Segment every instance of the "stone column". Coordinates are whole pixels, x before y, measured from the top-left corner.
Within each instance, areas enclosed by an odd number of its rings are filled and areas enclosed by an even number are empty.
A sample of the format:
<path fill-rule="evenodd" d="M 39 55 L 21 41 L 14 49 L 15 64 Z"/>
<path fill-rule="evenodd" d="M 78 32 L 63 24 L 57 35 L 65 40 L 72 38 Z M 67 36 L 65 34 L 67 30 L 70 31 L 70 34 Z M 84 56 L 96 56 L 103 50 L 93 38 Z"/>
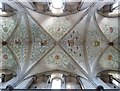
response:
<path fill-rule="evenodd" d="M 103 87 L 104 86 L 98 85 L 100 86 L 97 86 L 96 90 L 99 91 L 105 91 Z"/>
<path fill-rule="evenodd" d="M 5 74 L 2 74 L 1 77 L 1 82 L 5 82 Z"/>
<path fill-rule="evenodd" d="M 31 80 L 29 82 L 26 87 L 27 88 L 28 88 L 37 80 L 37 76 L 35 75 L 33 76 L 32 76 Z"/>
<path fill-rule="evenodd" d="M 63 79 L 62 84 L 62 88 L 64 88 L 65 90 L 66 86 L 66 77 L 68 76 L 64 75 L 62 77 Z"/>
<path fill-rule="evenodd" d="M 8 85 L 7 84 L 6 89 L 5 91 L 12 91 L 14 89 L 13 85 Z"/>
<path fill-rule="evenodd" d="M 80 78 L 80 76 L 77 76 L 76 79 L 78 82 L 81 89 L 85 89 L 85 88 Z"/>
<path fill-rule="evenodd" d="M 49 88 L 50 90 L 51 86 L 51 82 L 50 78 L 51 80 L 51 75 L 47 75 L 47 79 L 45 87 L 46 89 Z"/>

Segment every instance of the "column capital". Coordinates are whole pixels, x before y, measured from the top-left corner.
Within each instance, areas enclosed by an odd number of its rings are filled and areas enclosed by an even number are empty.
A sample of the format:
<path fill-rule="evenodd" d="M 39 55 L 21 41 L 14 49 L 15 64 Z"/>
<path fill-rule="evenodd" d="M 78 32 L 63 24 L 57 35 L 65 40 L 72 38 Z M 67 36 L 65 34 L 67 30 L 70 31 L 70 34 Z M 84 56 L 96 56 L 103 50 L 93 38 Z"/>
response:
<path fill-rule="evenodd" d="M 14 89 L 13 85 L 7 85 L 6 88 L 6 90 L 11 91 Z"/>
<path fill-rule="evenodd" d="M 65 78 L 68 76 L 64 75 L 61 77 Z"/>

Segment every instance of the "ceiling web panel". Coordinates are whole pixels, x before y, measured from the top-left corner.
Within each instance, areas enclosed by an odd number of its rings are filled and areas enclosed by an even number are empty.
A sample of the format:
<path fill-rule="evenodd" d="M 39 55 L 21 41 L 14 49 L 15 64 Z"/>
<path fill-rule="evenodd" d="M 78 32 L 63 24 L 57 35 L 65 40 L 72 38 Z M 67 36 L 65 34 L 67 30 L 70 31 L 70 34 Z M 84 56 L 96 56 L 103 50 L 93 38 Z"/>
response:
<path fill-rule="evenodd" d="M 73 59 L 85 70 L 86 70 L 85 60 L 84 60 L 83 45 L 83 35 L 84 29 L 86 18 L 85 16 L 82 21 L 81 21 L 73 28 L 69 34 L 64 37 L 61 41 L 61 44 L 62 46 Z"/>
<path fill-rule="evenodd" d="M 119 61 L 120 55 L 119 56 L 120 53 L 120 52 L 119 52 L 112 47 L 109 47 L 103 54 L 100 59 L 99 61 L 99 65 L 102 69 L 107 70 L 111 70 L 109 69 L 114 70 L 118 70 L 120 65 L 119 66 L 120 63 L 120 59 Z"/>
<path fill-rule="evenodd" d="M 45 55 L 43 59 L 40 59 L 42 60 L 36 63 L 38 64 L 34 65 L 34 66 L 31 70 L 31 71 L 29 75 L 34 75 L 34 74 L 43 72 L 50 71 L 58 70 L 70 72 L 83 75 L 74 62 L 58 45 L 56 46 L 50 51 L 49 51 L 47 55 Z"/>
<path fill-rule="evenodd" d="M 97 21 L 101 30 L 105 35 L 110 42 L 111 42 L 116 38 L 118 37 L 118 30 L 120 30 L 118 26 L 119 19 L 117 18 L 107 18 L 97 14 L 96 13 Z"/>
<path fill-rule="evenodd" d="M 26 60 L 28 55 L 28 51 L 29 41 L 27 27 L 24 17 L 22 15 L 21 20 L 21 21 L 19 25 L 19 26 L 13 34 L 9 40 L 8 45 L 9 43 L 10 48 L 13 50 L 17 57 L 20 64 L 21 70 L 23 69 L 24 65 L 25 64 L 27 60 Z"/>
<path fill-rule="evenodd" d="M 51 50 L 43 59 L 42 62 L 46 64 L 48 67 L 49 68 L 55 69 L 55 70 L 59 69 L 63 69 L 64 71 L 64 69 L 68 70 L 75 71 L 76 68 L 72 61 L 72 59 L 58 46 L 57 46 Z"/>
<path fill-rule="evenodd" d="M 28 19 L 29 19 L 30 26 L 32 34 L 32 49 L 31 58 L 31 62 L 33 62 L 37 61 L 49 50 L 53 47 L 54 43 L 54 42 L 49 35 L 46 34 L 44 30 L 40 28 L 41 27 L 37 25 L 34 21 L 35 20 L 31 20 L 33 19 L 29 17 Z"/>
<path fill-rule="evenodd" d="M 10 50 L 5 46 L 3 46 L 2 49 L 2 69 L 8 69 L 12 71 L 16 72 L 16 71 L 19 66 L 16 59 L 14 57 Z"/>
<path fill-rule="evenodd" d="M 118 50 L 119 50 L 120 45 L 117 38 L 118 36 L 118 29 L 119 31 L 118 22 L 118 18 L 110 18 L 104 17 L 96 13 L 95 17 L 96 17 L 98 25 L 97 27 L 94 21 L 92 16 L 88 27 L 86 23 L 87 15 L 89 10 L 85 10 L 81 11 L 78 13 L 62 17 L 53 17 L 38 13 L 34 11 L 28 10 L 27 12 L 26 5 L 25 3 L 23 7 L 30 16 L 26 16 L 24 19 L 25 16 L 22 16 L 21 20 L 17 28 L 15 29 L 16 26 L 18 22 L 19 17 L 20 18 L 18 14 L 16 14 L 10 17 L 0 17 L 1 22 L 0 23 L 0 29 L 2 32 L 2 41 L 5 41 L 7 48 L 4 44 L 2 54 L 1 52 L 2 58 L 1 63 L 3 64 L 3 68 L 11 69 L 11 70 L 15 71 L 20 63 L 21 71 L 26 66 L 27 69 L 26 63 L 30 64 L 28 66 L 32 67 L 33 65 L 33 69 L 29 69 L 37 73 L 40 72 L 52 70 L 62 70 L 76 73 L 79 72 L 80 74 L 81 69 L 77 69 L 77 67 L 79 68 L 83 68 L 83 70 L 87 73 L 87 61 L 91 68 L 96 65 L 96 61 L 98 61 L 98 65 L 101 70 L 104 69 L 104 70 L 113 69 L 118 70 L 120 62 L 119 57 L 120 59 L 120 54 Z M 113 47 L 111 47 L 110 43 L 114 42 Z M 86 28 L 87 26 L 88 28 L 87 32 L 84 32 Z M 107 50 L 103 53 L 103 51 L 106 49 Z M 110 45 L 110 47 L 108 48 L 105 47 L 109 46 Z M 111 42 L 109 43 L 105 43 L 107 42 Z M 27 57 L 30 56 L 30 58 Z M 115 47 L 117 48 L 116 50 Z"/>
<path fill-rule="evenodd" d="M 91 68 L 94 64 L 96 60 L 97 62 L 98 57 L 105 48 L 106 48 L 107 44 L 103 36 L 101 35 L 100 30 L 98 30 L 93 19 L 93 16 L 90 21 L 87 33 L 86 42 L 87 55 L 89 64 Z"/>
<path fill-rule="evenodd" d="M 30 13 L 30 17 L 31 16 L 36 20 L 34 21 L 38 21 L 36 22 L 40 24 L 39 25 L 43 27 L 56 41 L 59 41 L 63 36 L 64 38 L 65 34 L 67 34 L 69 30 L 73 27 L 75 27 L 73 26 L 77 23 L 87 14 L 88 10 L 87 11 L 86 9 L 78 13 L 62 17 L 53 17 L 38 13 L 37 13 L 34 11 L 28 10 L 28 12 Z"/>
<path fill-rule="evenodd" d="M 45 27 L 47 27 L 46 30 L 54 39 L 58 41 L 64 34 L 68 32 L 68 31 L 72 26 L 72 24 L 70 20 L 65 17 L 52 17 L 51 19 L 50 17 L 50 22 L 48 26 Z"/>
<path fill-rule="evenodd" d="M 2 32 L 1 31 L 2 35 L 2 40 L 5 41 L 8 39 L 14 30 L 17 24 L 18 19 L 18 15 L 16 12 L 16 14 L 10 17 L 0 17 L 0 29 Z"/>

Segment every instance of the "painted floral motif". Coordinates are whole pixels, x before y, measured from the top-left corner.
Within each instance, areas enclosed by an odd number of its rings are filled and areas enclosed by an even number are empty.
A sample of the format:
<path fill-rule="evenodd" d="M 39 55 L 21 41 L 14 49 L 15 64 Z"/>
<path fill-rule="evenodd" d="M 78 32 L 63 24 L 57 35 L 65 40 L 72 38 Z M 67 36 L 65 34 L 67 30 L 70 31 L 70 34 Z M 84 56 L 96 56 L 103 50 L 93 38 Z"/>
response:
<path fill-rule="evenodd" d="M 18 67 L 18 65 L 14 57 L 13 56 L 13 55 L 9 50 L 8 48 L 4 46 L 3 48 L 2 46 L 2 57 L 3 55 L 2 60 L 2 67 L 8 69 L 12 71 L 16 71 Z"/>
<path fill-rule="evenodd" d="M 55 55 L 55 60 L 60 60 L 60 56 L 59 55 Z"/>
<path fill-rule="evenodd" d="M 120 53 L 119 52 L 114 49 L 114 48 L 111 47 L 109 48 L 104 52 L 106 53 L 103 53 L 103 54 L 99 61 L 99 65 L 104 69 L 108 69 L 117 70 L 119 68 L 120 60 L 119 61 L 120 55 L 119 56 Z"/>
<path fill-rule="evenodd" d="M 11 37 L 9 41 L 9 45 L 12 49 L 16 55 L 19 61 L 21 68 L 22 69 L 26 61 L 28 54 L 28 50 L 29 40 L 28 36 L 27 27 L 23 16 L 22 19 L 20 23 L 20 25 L 17 29 L 13 36 Z"/>
<path fill-rule="evenodd" d="M 73 70 L 74 72 L 75 68 L 72 62 L 72 61 L 64 52 L 60 47 L 56 46 L 53 50 L 49 51 L 51 52 L 49 53 L 45 56 L 44 60 L 48 65 L 49 63 L 49 66 L 53 65 L 61 68 L 66 68 L 70 70 Z"/>
<path fill-rule="evenodd" d="M 4 54 L 3 57 L 3 59 L 7 60 L 8 59 L 8 55 L 6 54 Z"/>
<path fill-rule="evenodd" d="M 63 39 L 61 43 L 64 48 L 68 53 L 69 54 L 76 60 L 81 60 L 81 62 L 84 58 L 83 59 L 83 54 L 82 50 L 83 52 L 82 45 L 82 41 L 79 37 L 79 32 L 77 31 L 75 31 L 75 34 L 72 32 L 67 36 Z"/>
<path fill-rule="evenodd" d="M 100 41 L 98 40 L 97 39 L 94 43 L 95 48 L 96 47 L 100 46 Z"/>
<path fill-rule="evenodd" d="M 118 35 L 118 30 L 120 30 L 118 26 L 119 25 L 118 22 L 118 18 L 107 18 L 100 16 L 98 17 L 102 19 L 101 20 L 99 23 L 99 27 L 100 27 L 102 31 L 108 39 L 108 40 L 113 41 Z M 112 24 L 111 22 L 112 20 Z"/>
<path fill-rule="evenodd" d="M 115 30 L 111 27 L 109 27 L 110 34 L 111 33 L 115 32 L 113 31 Z"/>
<path fill-rule="evenodd" d="M 0 17 L 0 29 L 2 32 L 1 31 L 2 35 L 2 40 L 4 41 L 8 39 L 11 34 L 14 30 L 16 26 L 17 22 L 18 15 L 16 14 L 10 17 Z"/>
<path fill-rule="evenodd" d="M 94 20 L 93 22 L 93 18 L 91 18 L 91 23 L 90 21 L 87 33 L 87 38 L 85 39 L 87 39 L 86 43 L 87 55 L 89 63 L 91 66 L 91 68 L 94 64 L 94 63 L 97 59 L 100 54 L 105 48 L 107 45 L 106 41 L 105 40 L 102 36 L 99 31 L 95 25 Z"/>
<path fill-rule="evenodd" d="M 20 64 L 21 69 L 26 64 L 24 63 L 30 62 L 30 66 L 32 62 L 43 61 L 47 64 L 47 67 L 52 69 L 52 67 L 58 69 L 60 68 L 64 70 L 65 69 L 70 70 L 75 72 L 76 68 L 73 62 L 74 59 L 79 65 L 85 69 L 85 56 L 89 63 L 90 67 L 93 66 L 94 62 L 97 60 L 101 53 L 108 44 L 105 41 L 105 40 L 98 29 L 97 29 L 95 25 L 94 20 L 90 20 L 90 24 L 88 28 L 88 30 L 85 34 L 87 34 L 87 36 L 83 36 L 84 34 L 85 29 L 86 25 L 86 21 L 83 20 L 87 18 L 85 17 L 80 21 L 78 25 L 76 25 L 72 31 L 63 38 L 62 38 L 69 30 L 73 25 L 75 23 L 71 23 L 66 17 L 50 17 L 51 19 L 51 23 L 47 26 L 46 27 L 46 31 L 42 30 L 42 28 L 34 22 L 34 20 L 28 16 L 28 20 L 30 25 L 30 29 L 28 33 L 28 31 L 29 27 L 27 26 L 24 18 L 22 16 L 21 21 L 21 22 L 17 29 L 16 30 L 10 38 L 8 42 L 8 45 L 11 49 L 11 51 L 4 45 L 3 48 L 3 52 L 1 55 L 2 62 L 0 61 L 3 65 L 3 67 L 10 69 L 15 71 L 19 65 L 14 57 L 15 56 L 16 56 Z M 118 52 L 120 43 L 119 43 L 117 39 L 114 43 L 114 44 L 117 49 L 115 49 L 112 47 L 109 48 L 104 52 L 99 61 L 99 65 L 104 69 L 111 69 L 111 67 L 114 69 L 118 69 L 120 63 L 119 59 L 120 57 Z M 104 34 L 108 39 L 112 44 L 112 42 L 118 35 L 118 28 L 117 19 L 115 18 L 110 18 L 110 19 L 100 16 L 101 19 L 98 24 L 100 28 Z M 0 17 L 1 22 L 0 25 L 0 31 L 1 29 L 0 38 L 4 41 L 9 37 L 14 30 L 16 26 L 17 22 L 16 17 L 17 19 L 18 15 L 13 15 L 15 16 L 6 18 Z M 57 41 L 59 41 L 58 45 L 52 49 L 52 48 L 55 44 L 54 41 L 49 35 L 49 34 Z M 30 55 L 30 60 L 27 60 L 28 55 Z M 86 56 L 84 55 L 84 51 L 87 52 Z M 75 21 L 78 19 L 70 19 Z M 12 50 L 14 54 L 14 56 L 11 52 Z M 29 40 L 30 37 L 33 40 Z M 31 53 L 28 53 L 30 49 Z M 62 46 L 64 50 L 61 49 Z M 48 33 L 45 32 L 47 31 Z"/>
<path fill-rule="evenodd" d="M 108 55 L 108 60 L 112 61 L 113 58 L 112 55 Z"/>
<path fill-rule="evenodd" d="M 84 18 L 83 21 L 79 22 L 79 24 L 75 26 L 73 30 L 70 30 L 72 31 L 61 40 L 61 44 L 64 49 L 77 63 L 84 69 L 85 67 L 84 55 L 83 50 L 83 32 L 86 18 Z"/>
<path fill-rule="evenodd" d="M 67 18 L 63 17 L 59 17 L 57 18 L 52 18 L 51 21 L 51 25 L 47 26 L 46 32 L 47 30 L 48 34 L 49 32 L 50 34 L 54 39 L 58 41 L 64 34 L 68 32 L 68 30 L 72 27 L 72 23 L 70 21 L 69 22 Z"/>

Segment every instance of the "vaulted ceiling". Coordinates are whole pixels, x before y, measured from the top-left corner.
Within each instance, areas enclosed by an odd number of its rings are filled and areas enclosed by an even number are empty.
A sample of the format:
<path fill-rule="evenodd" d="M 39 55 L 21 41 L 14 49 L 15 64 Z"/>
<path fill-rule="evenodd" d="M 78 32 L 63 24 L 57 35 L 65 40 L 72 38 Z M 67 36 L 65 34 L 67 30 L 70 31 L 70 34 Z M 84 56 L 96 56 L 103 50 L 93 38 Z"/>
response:
<path fill-rule="evenodd" d="M 0 53 L 1 57 L 0 64 L 2 64 L 0 70 L 7 69 L 13 71 L 20 75 L 25 74 L 33 75 L 34 74 L 43 72 L 48 71 L 57 70 L 61 70 L 74 73 L 81 75 L 89 76 L 90 73 L 95 75 L 100 72 L 106 70 L 120 70 L 120 54 L 119 56 L 120 51 L 119 47 L 120 43 L 118 40 L 120 36 L 118 32 L 120 30 L 119 23 L 119 13 L 108 14 L 104 13 L 101 14 L 98 10 L 102 4 L 103 5 L 107 2 L 103 1 L 91 2 L 83 3 L 80 10 L 77 12 L 63 16 L 52 16 L 52 14 L 42 12 L 38 12 L 31 6 L 30 2 L 13 2 L 11 1 L 3 2 L 8 4 L 12 7 L 17 10 L 15 14 L 11 16 L 7 17 L 0 16 L 0 31 L 1 37 L 0 35 L 1 44 Z M 119 0 L 114 1 L 110 0 L 106 3 L 114 3 Z"/>

